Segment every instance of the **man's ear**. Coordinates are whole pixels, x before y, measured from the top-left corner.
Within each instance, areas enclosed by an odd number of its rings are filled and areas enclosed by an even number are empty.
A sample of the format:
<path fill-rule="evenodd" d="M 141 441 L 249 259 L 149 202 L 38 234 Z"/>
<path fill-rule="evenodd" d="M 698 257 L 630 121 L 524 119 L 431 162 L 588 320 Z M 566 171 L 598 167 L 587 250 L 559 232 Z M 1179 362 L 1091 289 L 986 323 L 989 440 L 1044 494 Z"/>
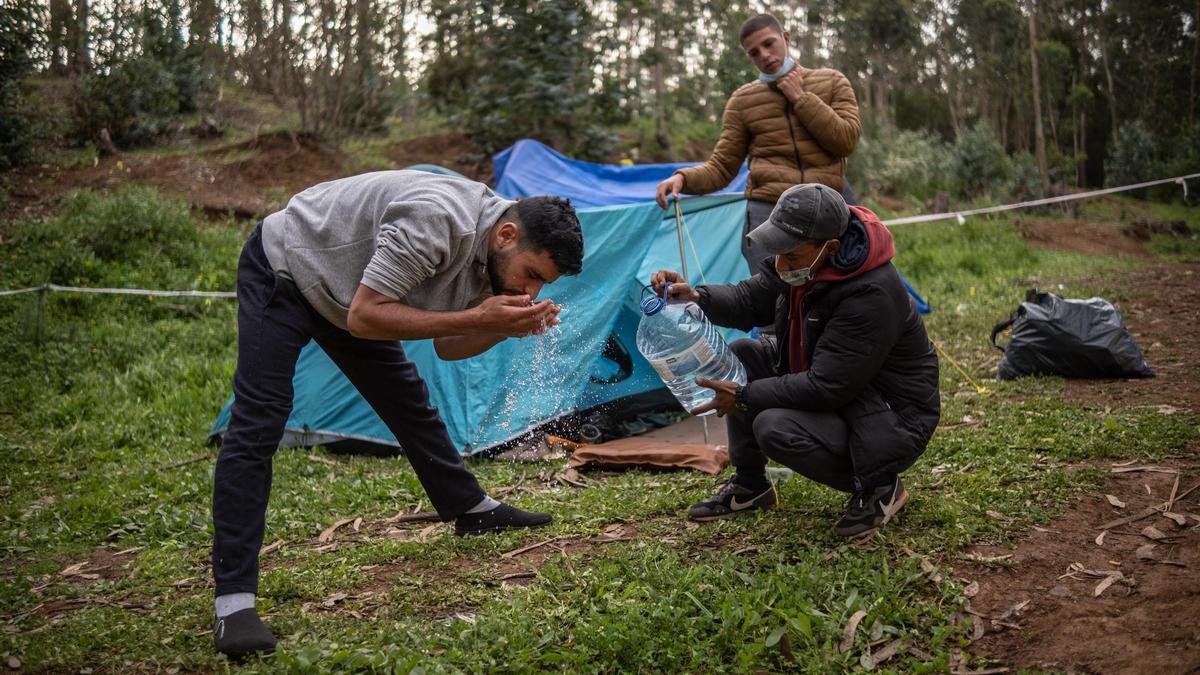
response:
<path fill-rule="evenodd" d="M 520 228 L 515 222 L 507 221 L 497 225 L 493 236 L 495 245 L 499 249 L 505 249 L 518 243 L 520 235 Z"/>
<path fill-rule="evenodd" d="M 827 248 L 827 254 L 830 258 L 837 252 L 840 246 L 840 239 L 833 239 L 829 240 Z"/>
<path fill-rule="evenodd" d="M 791 47 L 791 36 L 790 32 L 785 30 L 783 33 L 783 40 L 787 46 Z"/>

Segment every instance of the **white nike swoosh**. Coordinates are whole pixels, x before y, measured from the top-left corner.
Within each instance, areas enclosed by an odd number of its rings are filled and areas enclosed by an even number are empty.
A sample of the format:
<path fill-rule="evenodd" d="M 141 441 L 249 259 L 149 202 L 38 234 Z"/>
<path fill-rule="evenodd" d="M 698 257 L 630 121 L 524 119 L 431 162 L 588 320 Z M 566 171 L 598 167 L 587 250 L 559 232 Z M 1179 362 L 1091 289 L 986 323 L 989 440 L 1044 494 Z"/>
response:
<path fill-rule="evenodd" d="M 736 496 L 731 499 L 730 506 L 731 510 L 736 511 L 745 509 L 753 505 L 754 498 L 747 502 L 743 503 L 738 501 L 738 499 Z"/>

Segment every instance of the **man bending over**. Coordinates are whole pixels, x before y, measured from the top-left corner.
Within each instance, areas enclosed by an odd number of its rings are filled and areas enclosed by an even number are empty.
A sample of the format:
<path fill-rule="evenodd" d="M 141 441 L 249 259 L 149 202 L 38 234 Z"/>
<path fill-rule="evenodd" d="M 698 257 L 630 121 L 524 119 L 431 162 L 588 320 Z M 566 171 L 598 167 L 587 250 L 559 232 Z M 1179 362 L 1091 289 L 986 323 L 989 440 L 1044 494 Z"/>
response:
<path fill-rule="evenodd" d="M 545 283 L 582 271 L 583 241 L 579 223 L 570 202 L 556 197 L 530 197 L 515 203 L 496 196 L 486 185 L 465 179 L 411 171 L 381 171 L 319 184 L 294 196 L 284 209 L 267 217 L 245 243 L 238 266 L 238 361 L 233 381 L 235 400 L 216 466 L 213 503 L 216 598 L 215 646 L 231 658 L 274 649 L 275 638 L 259 619 L 254 604 L 274 455 L 292 407 L 294 370 L 300 351 L 311 339 L 317 342 L 396 436 L 437 513 L 461 535 L 546 525 L 551 516 L 520 510 L 489 498 L 460 458 L 414 364 L 407 359 L 399 340 L 433 339 L 438 357 L 452 361 L 478 355 L 505 339 L 539 333 L 558 322 L 559 307 L 549 300 L 534 302 Z"/>

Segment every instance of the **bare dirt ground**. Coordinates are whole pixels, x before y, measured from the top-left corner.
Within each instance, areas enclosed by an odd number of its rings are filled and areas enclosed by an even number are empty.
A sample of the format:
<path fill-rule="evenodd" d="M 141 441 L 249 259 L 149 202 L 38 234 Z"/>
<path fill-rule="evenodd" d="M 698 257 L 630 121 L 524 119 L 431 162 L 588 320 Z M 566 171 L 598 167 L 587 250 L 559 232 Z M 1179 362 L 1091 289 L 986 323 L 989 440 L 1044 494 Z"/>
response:
<path fill-rule="evenodd" d="M 319 182 L 341 177 L 351 172 L 352 159 L 335 146 L 301 134 L 269 132 L 238 143 L 220 143 L 169 156 L 153 157 L 122 154 L 102 158 L 93 166 L 66 167 L 34 164 L 2 175 L 12 200 L 0 215 L 0 221 L 17 217 L 37 217 L 49 213 L 56 201 L 69 191 L 86 188 L 107 191 L 131 182 L 150 185 L 185 197 L 196 209 L 218 217 L 230 213 L 242 217 L 261 218 L 293 194 Z M 440 164 L 474 178 L 485 178 L 490 168 L 453 159 L 468 156 L 470 141 L 459 133 L 444 133 L 397 143 L 383 152 L 396 169 L 419 163 Z"/>
<path fill-rule="evenodd" d="M 1200 483 L 1200 448 L 1194 447 L 1178 456 L 1152 466 L 1103 464 L 1110 476 L 1101 489 L 1080 499 L 1062 518 L 1045 528 L 1034 528 L 1014 550 L 980 547 L 972 553 L 992 561 L 960 566 L 956 573 L 980 584 L 971 606 L 979 625 L 970 652 L 1012 668 L 1043 668 L 1085 673 L 1200 673 L 1200 627 L 1192 619 L 1200 614 L 1200 490 L 1186 492 Z M 1200 340 L 1195 331 L 1200 322 L 1200 265 L 1164 263 L 1151 258 L 1121 225 L 1094 227 L 1030 224 L 1025 227 L 1026 236 L 1035 244 L 1083 252 L 1138 257 L 1147 264 L 1103 283 L 1125 289 L 1128 300 L 1120 304 L 1128 326 L 1158 377 L 1146 380 L 1070 381 L 1067 396 L 1100 407 L 1149 406 L 1167 415 L 1200 410 Z M 1111 525 L 1120 518 L 1140 515 L 1171 500 L 1169 516 L 1156 512 L 1131 522 Z M 1125 507 L 1113 506 L 1108 494 Z"/>

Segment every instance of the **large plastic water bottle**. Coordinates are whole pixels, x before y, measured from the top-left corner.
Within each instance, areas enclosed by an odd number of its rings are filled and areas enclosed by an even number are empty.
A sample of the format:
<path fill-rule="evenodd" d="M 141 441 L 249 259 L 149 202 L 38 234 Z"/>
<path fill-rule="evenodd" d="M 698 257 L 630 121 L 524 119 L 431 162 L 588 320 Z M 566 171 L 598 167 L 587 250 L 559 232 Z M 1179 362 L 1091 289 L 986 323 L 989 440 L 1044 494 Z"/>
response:
<path fill-rule="evenodd" d="M 637 331 L 637 347 L 683 407 L 689 411 L 711 401 L 715 395 L 715 391 L 695 384 L 696 377 L 714 380 L 729 380 L 744 386 L 746 382 L 745 368 L 729 348 L 720 334 L 696 304 L 691 302 L 668 302 L 658 297 L 645 298 L 641 305 L 643 315 Z"/>

